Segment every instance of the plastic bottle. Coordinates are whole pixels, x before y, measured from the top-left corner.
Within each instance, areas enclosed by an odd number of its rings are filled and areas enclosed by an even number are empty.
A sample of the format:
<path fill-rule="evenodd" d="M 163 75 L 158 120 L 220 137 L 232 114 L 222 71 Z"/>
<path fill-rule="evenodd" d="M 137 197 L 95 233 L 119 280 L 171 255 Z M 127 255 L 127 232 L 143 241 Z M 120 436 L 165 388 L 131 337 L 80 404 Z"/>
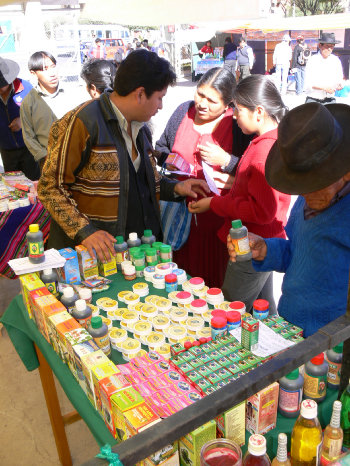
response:
<path fill-rule="evenodd" d="M 342 394 L 340 400 L 342 402 L 341 419 L 341 426 L 343 430 L 344 437 L 343 442 L 343 446 L 347 448 L 350 448 L 350 381 L 349 379 L 349 384 Z"/>
<path fill-rule="evenodd" d="M 322 441 L 322 430 L 317 415 L 317 403 L 313 400 L 307 399 L 302 402 L 300 414 L 292 430 L 291 443 L 291 462 L 293 466 L 317 466 L 319 461 L 319 452 Z"/>
<path fill-rule="evenodd" d="M 58 284 L 58 276 L 55 270 L 51 268 L 47 268 L 49 269 L 44 269 L 41 274 L 41 279 L 43 283 L 44 283 L 46 287 L 54 296 L 58 296 L 58 292 L 57 288 Z"/>
<path fill-rule="evenodd" d="M 289 418 L 293 418 L 298 417 L 302 400 L 304 379 L 302 375 L 299 373 L 299 369 L 296 369 L 291 372 L 279 380 L 279 392 L 278 411 L 284 416 Z"/>
<path fill-rule="evenodd" d="M 321 466 L 324 466 L 331 462 L 336 460 L 340 456 L 342 451 L 343 437 L 343 431 L 340 425 L 340 417 L 342 405 L 341 401 L 335 401 L 333 404 L 333 408 L 331 420 L 329 425 L 327 425 L 324 431 L 323 441 L 321 451 L 321 455 L 320 462 Z"/>
<path fill-rule="evenodd" d="M 222 317 L 213 317 L 211 320 L 211 336 L 213 340 L 215 340 L 227 334 L 227 319 Z"/>
<path fill-rule="evenodd" d="M 262 320 L 266 319 L 269 315 L 269 301 L 262 299 L 258 299 L 253 302 L 253 316 L 257 319 Z"/>
<path fill-rule="evenodd" d="M 29 227 L 29 231 L 26 235 L 28 246 L 28 255 L 30 262 L 35 263 L 40 263 L 45 261 L 44 251 L 43 236 L 42 232 L 39 229 L 39 224 L 30 224 Z"/>
<path fill-rule="evenodd" d="M 141 240 L 138 238 L 137 233 L 133 232 L 131 233 L 129 233 L 129 238 L 127 241 L 128 248 L 137 247 L 141 245 Z"/>
<path fill-rule="evenodd" d="M 156 237 L 152 234 L 152 230 L 150 230 L 146 229 L 145 231 L 144 229 L 144 234 L 141 238 L 141 243 L 143 244 L 147 244 L 151 246 L 156 241 Z"/>
<path fill-rule="evenodd" d="M 326 396 L 327 385 L 327 381 L 328 363 L 324 359 L 324 354 L 320 353 L 305 364 L 304 387 L 304 397 L 315 400 L 316 402 L 320 402 L 324 400 Z"/>
<path fill-rule="evenodd" d="M 87 329 L 90 334 L 93 338 L 95 342 L 104 353 L 108 356 L 111 354 L 110 339 L 109 340 L 108 328 L 106 324 L 102 320 L 101 316 L 91 317 L 91 321 L 90 325 Z"/>
<path fill-rule="evenodd" d="M 287 451 L 287 435 L 284 433 L 279 433 L 278 436 L 278 445 L 277 454 L 276 456 L 271 463 L 272 466 L 291 466 L 291 462 L 288 458 Z"/>
<path fill-rule="evenodd" d="M 246 261 L 251 259 L 252 255 L 249 244 L 248 231 L 246 227 L 242 225 L 241 219 L 231 221 L 232 227 L 230 230 L 230 237 L 236 253 L 236 262 Z"/>
<path fill-rule="evenodd" d="M 128 244 L 124 241 L 124 237 L 122 236 L 117 236 L 116 239 L 116 243 L 114 244 L 114 248 L 116 252 L 116 262 L 118 271 L 121 271 L 121 264 L 124 260 L 128 260 L 129 256 L 128 255 Z"/>
<path fill-rule="evenodd" d="M 331 388 L 338 389 L 340 384 L 340 376 L 342 363 L 343 351 L 343 343 L 340 343 L 330 350 L 326 351 L 326 358 L 329 365 L 328 367 L 327 380 L 327 385 Z"/>
<path fill-rule="evenodd" d="M 270 466 L 271 464 L 270 460 L 266 452 L 266 441 L 265 437 L 259 434 L 254 434 L 250 436 L 248 444 L 248 450 L 245 455 L 243 459 L 243 466 Z"/>
<path fill-rule="evenodd" d="M 60 299 L 61 302 L 67 309 L 70 314 L 75 305 L 75 303 L 79 298 L 72 287 L 68 287 L 64 288 L 63 293 Z"/>
<path fill-rule="evenodd" d="M 84 299 L 78 299 L 75 303 L 75 305 L 71 312 L 72 317 L 76 319 L 82 327 L 88 329 L 92 316 L 92 309 L 88 305 Z"/>

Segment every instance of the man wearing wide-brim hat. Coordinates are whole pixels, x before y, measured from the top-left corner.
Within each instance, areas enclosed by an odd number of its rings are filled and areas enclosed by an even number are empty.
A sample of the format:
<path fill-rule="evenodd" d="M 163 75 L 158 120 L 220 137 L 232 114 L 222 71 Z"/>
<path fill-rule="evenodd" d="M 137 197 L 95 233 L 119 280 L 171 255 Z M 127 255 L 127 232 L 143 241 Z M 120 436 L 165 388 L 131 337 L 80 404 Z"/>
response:
<path fill-rule="evenodd" d="M 5 171 L 12 171 L 21 170 L 30 180 L 36 180 L 40 177 L 39 165 L 34 161 L 33 157 L 25 145 L 22 135 L 20 116 L 20 107 L 24 97 L 28 94 L 32 87 L 29 82 L 18 78 L 19 66 L 15 61 L 0 57 L 0 151 L 3 164 Z"/>
<path fill-rule="evenodd" d="M 335 46 L 339 41 L 335 39 L 334 33 L 322 33 L 319 39 L 319 51 L 316 55 L 311 56 L 307 63 L 305 71 L 305 90 L 307 94 L 306 103 L 311 101 L 318 102 L 322 104 L 334 103 L 335 99 L 334 95 L 336 90 L 342 89 L 344 85 L 343 80 L 344 74 L 342 64 L 339 58 L 332 53 Z"/>
<path fill-rule="evenodd" d="M 285 273 L 282 286 L 282 294 L 278 306 L 278 313 L 292 324 L 302 327 L 306 337 L 314 333 L 321 327 L 345 313 L 346 309 L 350 262 L 350 159 L 349 155 L 350 137 L 350 106 L 343 104 L 331 104 L 324 106 L 318 103 L 309 103 L 294 108 L 282 120 L 278 129 L 278 139 L 271 149 L 265 165 L 265 175 L 268 182 L 272 187 L 284 193 L 300 195 L 294 205 L 286 226 L 287 240 L 278 238 L 265 239 L 249 233 L 254 267 L 257 271 L 276 271 Z M 228 239 L 228 247 L 231 260 L 235 261 L 235 254 Z"/>

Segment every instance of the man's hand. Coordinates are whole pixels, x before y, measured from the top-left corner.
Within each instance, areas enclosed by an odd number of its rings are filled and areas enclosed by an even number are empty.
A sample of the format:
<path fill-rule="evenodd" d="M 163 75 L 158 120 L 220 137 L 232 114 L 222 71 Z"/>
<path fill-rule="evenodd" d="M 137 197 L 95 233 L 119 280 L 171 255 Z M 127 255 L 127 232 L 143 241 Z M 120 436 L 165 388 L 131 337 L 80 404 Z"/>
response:
<path fill-rule="evenodd" d="M 208 197 L 210 198 L 205 198 L 201 199 L 198 201 L 192 201 L 188 204 L 188 208 L 189 212 L 194 214 L 198 213 L 202 213 L 207 211 L 210 209 L 210 205 L 212 198 L 213 197 Z"/>
<path fill-rule="evenodd" d="M 111 259 L 111 255 L 115 255 L 114 244 L 116 240 L 112 235 L 107 232 L 103 230 L 99 230 L 89 236 L 82 241 L 82 245 L 86 247 L 91 257 L 96 257 L 96 253 L 98 258 L 102 262 L 106 262 Z"/>
<path fill-rule="evenodd" d="M 9 128 L 12 132 L 16 132 L 20 130 L 21 130 L 21 122 L 20 117 L 18 117 L 11 121 Z"/>
<path fill-rule="evenodd" d="M 267 246 L 265 240 L 261 237 L 252 233 L 248 233 L 250 248 L 252 253 L 252 257 L 254 260 L 261 261 L 265 259 L 267 252 Z M 234 249 L 230 235 L 227 235 L 227 247 L 231 262 L 236 262 L 236 253 Z"/>
<path fill-rule="evenodd" d="M 198 145 L 197 148 L 202 159 L 203 160 L 210 165 L 225 166 L 230 162 L 230 155 L 219 146 L 219 145 L 208 142 L 206 145 Z"/>
<path fill-rule="evenodd" d="M 190 179 L 177 183 L 174 188 L 174 192 L 180 196 L 186 197 L 188 196 L 196 199 L 199 193 L 202 197 L 206 197 L 210 190 L 206 182 L 203 180 L 191 179 Z"/>

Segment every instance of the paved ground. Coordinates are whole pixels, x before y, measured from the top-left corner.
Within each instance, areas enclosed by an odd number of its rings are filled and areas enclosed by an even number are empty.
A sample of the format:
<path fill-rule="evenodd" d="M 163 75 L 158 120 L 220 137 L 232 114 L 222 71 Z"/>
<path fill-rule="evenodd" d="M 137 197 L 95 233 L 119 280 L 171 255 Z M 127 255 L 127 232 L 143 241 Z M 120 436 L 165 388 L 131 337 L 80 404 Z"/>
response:
<path fill-rule="evenodd" d="M 54 466 L 59 465 L 58 458 L 37 370 L 28 374 L 16 353 L 4 329 L 0 341 L 0 416 L 2 420 L 2 432 L 0 438 L 0 466 L 15 466 L 19 464 L 30 466 Z M 185 79 L 180 79 L 176 87 L 170 89 L 164 100 L 164 108 L 153 120 L 154 140 L 157 140 L 173 110 L 182 102 L 193 98 L 195 84 Z M 80 421 L 67 428 L 68 436 L 74 464 L 79 465 L 97 453 L 97 446 L 92 436 L 84 423 Z M 0 279 L 0 315 L 3 313 L 11 299 L 18 293 L 18 282 Z M 286 103 L 290 108 L 303 103 L 304 97 L 298 98 L 292 92 L 285 96 Z M 69 412 L 72 408 L 64 393 L 59 386 L 59 396 L 64 412 Z M 76 80 L 75 84 L 82 101 L 88 98 L 84 87 Z M 275 274 L 275 294 L 277 300 L 280 293 L 281 274 Z"/>

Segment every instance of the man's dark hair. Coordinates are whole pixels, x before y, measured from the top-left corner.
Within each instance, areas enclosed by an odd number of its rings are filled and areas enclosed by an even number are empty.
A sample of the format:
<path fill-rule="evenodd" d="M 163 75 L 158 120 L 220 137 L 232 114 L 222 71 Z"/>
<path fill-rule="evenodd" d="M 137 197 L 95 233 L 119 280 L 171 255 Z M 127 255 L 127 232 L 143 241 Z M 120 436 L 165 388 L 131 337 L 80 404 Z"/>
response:
<path fill-rule="evenodd" d="M 243 42 L 246 43 L 247 41 L 246 37 L 245 36 L 241 36 L 239 40 L 239 43 Z"/>
<path fill-rule="evenodd" d="M 116 72 L 116 67 L 113 62 L 103 59 L 94 59 L 88 61 L 83 65 L 80 76 L 83 78 L 90 90 L 93 84 L 99 92 L 103 93 L 105 89 L 112 89 Z"/>
<path fill-rule="evenodd" d="M 148 98 L 156 91 L 161 91 L 170 85 L 174 85 L 176 81 L 176 75 L 170 63 L 156 54 L 145 49 L 140 49 L 132 52 L 125 58 L 119 66 L 116 75 L 114 85 L 114 91 L 121 96 L 127 96 L 136 89 L 140 87 L 144 87 L 146 95 Z"/>
<path fill-rule="evenodd" d="M 135 47 L 139 49 L 140 47 L 141 49 L 141 42 L 137 41 Z"/>
<path fill-rule="evenodd" d="M 232 43 L 232 41 L 231 37 L 226 37 L 225 39 L 225 43 Z"/>
<path fill-rule="evenodd" d="M 31 55 L 28 62 L 28 67 L 29 71 L 43 71 L 44 67 L 45 58 L 49 58 L 56 66 L 56 60 L 54 56 L 50 53 L 45 51 L 38 51 Z"/>
<path fill-rule="evenodd" d="M 101 42 L 101 40 L 98 36 L 95 40 L 95 43 Z"/>

